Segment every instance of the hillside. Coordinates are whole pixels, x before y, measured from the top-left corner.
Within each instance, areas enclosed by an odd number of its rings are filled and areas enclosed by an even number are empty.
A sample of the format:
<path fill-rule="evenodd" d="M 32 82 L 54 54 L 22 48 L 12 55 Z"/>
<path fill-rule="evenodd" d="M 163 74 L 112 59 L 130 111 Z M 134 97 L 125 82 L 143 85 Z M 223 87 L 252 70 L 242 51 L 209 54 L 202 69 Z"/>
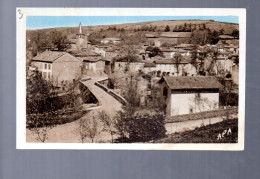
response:
<path fill-rule="evenodd" d="M 171 21 L 156 21 L 150 22 L 132 23 L 120 24 L 112 25 L 108 25 L 88 26 L 83 26 L 83 33 L 88 34 L 95 31 L 99 31 L 102 29 L 104 30 L 109 28 L 110 27 L 117 27 L 115 28 L 120 29 L 124 28 L 126 30 L 133 31 L 134 29 L 141 28 L 144 26 L 157 26 L 156 31 L 162 31 L 164 30 L 166 25 L 168 25 L 169 26 L 171 31 L 175 26 L 182 25 L 186 23 L 187 24 L 196 25 L 194 24 L 200 25 L 205 24 L 206 28 L 208 28 L 213 31 L 214 30 L 218 31 L 222 28 L 224 30 L 224 34 L 231 34 L 234 29 L 238 29 L 240 25 L 232 23 L 228 23 L 213 21 L 192 20 L 181 20 L 175 21 L 177 20 L 173 20 Z M 74 34 L 78 32 L 78 27 L 58 27 L 60 28 L 55 28 L 57 31 L 60 31 L 68 35 Z M 44 31 L 49 31 L 54 29 L 54 28 L 51 28 L 47 29 L 41 29 Z M 27 32 L 34 31 L 36 30 L 27 30 Z"/>

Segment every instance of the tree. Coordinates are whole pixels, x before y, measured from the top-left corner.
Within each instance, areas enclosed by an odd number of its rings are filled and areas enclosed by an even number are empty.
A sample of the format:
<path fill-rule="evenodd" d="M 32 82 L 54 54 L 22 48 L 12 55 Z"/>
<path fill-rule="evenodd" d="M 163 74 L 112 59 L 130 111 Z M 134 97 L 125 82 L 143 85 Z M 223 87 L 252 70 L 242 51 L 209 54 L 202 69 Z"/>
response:
<path fill-rule="evenodd" d="M 69 47 L 70 49 L 70 45 L 66 35 L 63 35 L 62 32 L 54 30 L 51 35 L 51 42 L 54 47 L 55 48 L 56 48 L 60 51 L 64 51 L 68 49 Z"/>
<path fill-rule="evenodd" d="M 176 72 L 178 77 L 179 75 L 179 64 L 180 66 L 182 59 L 183 61 L 183 56 L 179 53 L 175 53 L 173 59 L 172 59 L 176 67 Z"/>
<path fill-rule="evenodd" d="M 54 125 L 51 118 L 55 116 L 53 115 L 52 114 L 53 110 L 50 106 L 46 106 L 46 102 L 50 96 L 56 95 L 51 84 L 42 78 L 41 73 L 37 70 L 28 75 L 28 76 L 26 80 L 26 118 L 27 128 L 37 135 L 36 139 L 42 141 L 40 142 L 45 142 L 48 136 L 48 132 L 52 127 Z"/>
<path fill-rule="evenodd" d="M 165 32 L 169 32 L 170 30 L 170 29 L 169 25 L 166 25 L 164 31 Z"/>
<path fill-rule="evenodd" d="M 88 137 L 90 139 L 93 144 L 95 139 L 100 133 L 98 126 L 98 122 L 94 114 L 89 114 L 82 118 L 80 118 L 78 126 L 76 129 L 76 130 L 79 134 L 81 142 L 84 143 Z"/>
<path fill-rule="evenodd" d="M 123 134 L 121 134 L 124 138 L 128 137 L 128 141 L 131 142 L 145 142 L 161 138 L 166 136 L 166 130 L 164 126 L 165 122 L 164 120 L 164 116 L 160 113 L 158 112 L 154 114 L 147 114 L 149 113 L 142 114 L 138 114 L 133 116 L 129 116 L 125 113 L 124 112 L 120 112 L 118 116 L 120 116 L 118 118 L 120 125 L 119 131 Z"/>
<path fill-rule="evenodd" d="M 150 46 L 146 48 L 146 52 L 147 51 L 151 52 L 149 54 L 150 59 L 152 57 L 159 56 L 164 57 L 163 52 L 159 49 L 161 48 L 156 47 L 152 47 Z"/>
<path fill-rule="evenodd" d="M 233 36 L 236 38 L 239 38 L 239 30 L 238 29 L 234 29 L 231 34 Z"/>
<path fill-rule="evenodd" d="M 129 69 L 130 63 L 136 60 L 137 60 L 138 56 L 137 57 L 138 52 L 138 50 L 137 52 L 138 47 L 133 47 L 135 46 L 128 44 L 124 44 L 126 45 L 122 45 L 120 51 L 121 55 L 122 53 L 122 58 L 126 60 L 126 62 L 127 62 L 125 71 L 129 71 Z"/>
<path fill-rule="evenodd" d="M 205 28 L 207 29 L 196 30 L 192 31 L 190 42 L 192 44 L 202 45 L 202 46 L 206 44 L 210 44 L 212 42 L 216 43 L 216 38 L 218 38 L 218 35 L 221 35 L 219 34 L 212 34 L 209 29 Z M 216 36 L 213 36 L 214 35 Z"/>
<path fill-rule="evenodd" d="M 138 93 L 137 86 L 137 76 L 134 74 L 129 74 L 129 77 L 126 83 L 126 85 L 124 89 L 123 88 L 124 94 L 124 98 L 125 98 L 127 102 L 125 108 L 125 110 L 128 116 L 134 115 L 136 108 L 139 104 L 140 97 Z"/>
<path fill-rule="evenodd" d="M 50 31 L 42 30 L 36 30 L 29 33 L 27 38 L 31 41 L 26 43 L 28 43 L 28 44 L 27 48 L 32 47 L 33 56 L 37 55 L 37 52 L 42 52 L 48 48 L 53 49 L 57 48 L 60 51 L 64 51 L 71 47 L 70 46 L 67 36 L 62 33 L 62 32 L 54 30 Z"/>
<path fill-rule="evenodd" d="M 113 144 L 114 140 L 114 135 L 117 133 L 115 125 L 116 125 L 116 118 L 112 116 L 111 116 L 106 112 L 103 110 L 102 111 L 98 113 L 98 117 L 101 122 L 102 122 L 103 126 L 103 131 L 108 132 L 111 136 L 111 141 Z"/>

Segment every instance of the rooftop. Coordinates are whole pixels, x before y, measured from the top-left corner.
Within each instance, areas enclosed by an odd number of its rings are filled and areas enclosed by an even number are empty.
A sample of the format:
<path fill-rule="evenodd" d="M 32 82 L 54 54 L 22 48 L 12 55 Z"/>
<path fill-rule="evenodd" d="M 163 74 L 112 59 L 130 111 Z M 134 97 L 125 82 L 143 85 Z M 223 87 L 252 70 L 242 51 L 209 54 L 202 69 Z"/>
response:
<path fill-rule="evenodd" d="M 90 50 L 86 50 L 88 51 L 71 51 L 71 53 L 75 55 L 77 57 L 83 57 L 96 56 L 100 56 L 100 55 Z"/>
<path fill-rule="evenodd" d="M 163 32 L 160 34 L 160 37 L 177 38 L 190 38 L 192 33 L 190 32 Z"/>
<path fill-rule="evenodd" d="M 172 89 L 217 89 L 221 87 L 221 85 L 218 81 L 216 77 L 208 76 L 198 76 L 194 77 L 188 76 L 181 76 L 177 77 L 171 76 L 165 76 L 159 81 L 165 81 L 169 88 Z"/>
<path fill-rule="evenodd" d="M 219 38 L 222 39 L 234 39 L 234 36 L 228 35 L 220 35 Z"/>
<path fill-rule="evenodd" d="M 36 56 L 31 59 L 34 61 L 39 61 L 52 62 L 59 58 L 67 53 L 68 52 L 54 51 L 45 51 L 41 53 L 40 53 Z"/>
<path fill-rule="evenodd" d="M 82 60 L 80 61 L 89 62 L 96 62 L 102 60 L 102 58 L 92 57 L 78 57 L 78 59 Z"/>
<path fill-rule="evenodd" d="M 118 38 L 114 38 L 110 37 L 112 38 L 105 38 L 101 40 L 103 40 L 116 41 L 120 41 L 122 39 Z"/>

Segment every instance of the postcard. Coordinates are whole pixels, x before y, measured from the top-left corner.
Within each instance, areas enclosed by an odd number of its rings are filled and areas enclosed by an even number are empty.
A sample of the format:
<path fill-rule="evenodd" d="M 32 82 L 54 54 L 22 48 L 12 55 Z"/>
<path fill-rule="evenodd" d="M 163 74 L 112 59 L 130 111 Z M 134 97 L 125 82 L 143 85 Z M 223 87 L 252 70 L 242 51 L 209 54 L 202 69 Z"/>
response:
<path fill-rule="evenodd" d="M 244 150 L 245 116 L 246 18 L 246 9 L 235 9 L 157 8 L 17 8 L 16 20 L 17 24 L 16 97 L 17 102 L 16 111 L 17 115 L 16 124 L 17 149 L 59 149 L 150 150 Z"/>

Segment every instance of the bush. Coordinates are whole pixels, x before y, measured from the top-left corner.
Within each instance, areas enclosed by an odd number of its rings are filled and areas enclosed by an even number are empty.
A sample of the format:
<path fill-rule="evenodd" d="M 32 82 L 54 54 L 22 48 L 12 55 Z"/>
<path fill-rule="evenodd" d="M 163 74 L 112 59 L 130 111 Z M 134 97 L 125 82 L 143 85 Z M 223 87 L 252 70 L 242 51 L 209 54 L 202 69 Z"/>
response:
<path fill-rule="evenodd" d="M 121 123 L 124 123 L 125 128 L 123 129 L 126 131 L 124 132 L 128 134 L 128 138 L 129 142 L 145 142 L 165 137 L 166 135 L 166 130 L 164 126 L 165 122 L 164 121 L 164 117 L 162 114 L 158 113 L 153 115 L 147 114 L 142 114 L 144 115 L 139 114 L 135 116 L 133 116 L 121 115 Z"/>

